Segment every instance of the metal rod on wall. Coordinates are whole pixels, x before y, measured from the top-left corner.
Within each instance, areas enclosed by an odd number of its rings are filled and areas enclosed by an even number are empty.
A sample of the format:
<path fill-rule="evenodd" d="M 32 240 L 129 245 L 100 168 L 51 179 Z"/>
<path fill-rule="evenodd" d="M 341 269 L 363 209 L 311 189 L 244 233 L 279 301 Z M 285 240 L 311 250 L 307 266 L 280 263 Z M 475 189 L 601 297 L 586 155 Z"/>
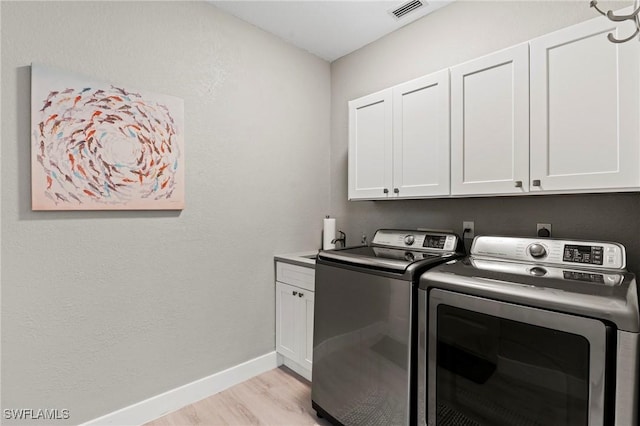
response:
<path fill-rule="evenodd" d="M 616 22 L 620 22 L 624 21 L 629 20 L 633 21 L 635 28 L 635 32 L 630 36 L 626 38 L 622 39 L 616 39 L 611 32 L 607 36 L 608 40 L 614 43 L 623 43 L 631 40 L 637 36 L 640 32 L 640 19 L 639 15 L 640 11 L 640 0 L 634 0 L 634 10 L 631 14 L 627 15 L 616 15 L 610 10 L 606 13 L 597 6 L 597 0 L 592 0 L 590 3 L 590 7 L 595 8 L 598 12 L 612 21 Z"/>

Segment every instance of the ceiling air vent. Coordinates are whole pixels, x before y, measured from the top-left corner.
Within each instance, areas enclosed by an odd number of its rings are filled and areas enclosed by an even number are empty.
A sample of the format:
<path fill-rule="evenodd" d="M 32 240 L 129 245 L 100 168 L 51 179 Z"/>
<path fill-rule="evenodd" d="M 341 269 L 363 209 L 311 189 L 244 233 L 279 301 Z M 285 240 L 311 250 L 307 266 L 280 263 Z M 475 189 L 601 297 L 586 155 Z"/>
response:
<path fill-rule="evenodd" d="M 398 7 L 388 11 L 393 16 L 398 20 L 404 17 L 414 11 L 425 6 L 427 2 L 419 0 L 411 0 L 404 3 Z"/>

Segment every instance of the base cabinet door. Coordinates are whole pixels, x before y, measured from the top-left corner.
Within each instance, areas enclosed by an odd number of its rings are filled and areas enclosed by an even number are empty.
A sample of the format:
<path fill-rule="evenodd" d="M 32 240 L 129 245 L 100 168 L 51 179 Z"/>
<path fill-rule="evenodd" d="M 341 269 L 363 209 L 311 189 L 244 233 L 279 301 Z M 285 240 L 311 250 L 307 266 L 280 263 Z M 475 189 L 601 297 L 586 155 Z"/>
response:
<path fill-rule="evenodd" d="M 304 291 L 301 306 L 301 318 L 303 321 L 299 322 L 303 325 L 304 329 L 301 334 L 303 338 L 301 342 L 302 343 L 301 354 L 301 364 L 306 368 L 312 370 L 313 340 L 314 314 L 314 292 Z"/>
<path fill-rule="evenodd" d="M 299 288 L 276 281 L 276 351 L 286 357 L 295 360 L 300 358 L 300 351 L 298 339 L 299 330 L 295 320 L 298 313 L 298 289 Z"/>
<path fill-rule="evenodd" d="M 624 23 L 616 23 L 603 16 L 552 33 L 531 41 L 531 191 L 550 191 L 620 189 L 640 186 L 640 176 L 638 162 L 640 158 L 639 127 L 640 107 L 639 50 L 637 40 L 619 44 L 610 42 L 606 36 L 611 32 L 617 39 L 628 36 L 629 27 Z"/>
<path fill-rule="evenodd" d="M 529 67 L 528 44 L 524 43 L 451 68 L 451 195 L 521 194 L 528 191 L 529 151 Z"/>
<path fill-rule="evenodd" d="M 276 282 L 276 352 L 284 358 L 284 364 L 311 381 L 313 345 L 314 299 L 314 292 L 280 282 Z"/>

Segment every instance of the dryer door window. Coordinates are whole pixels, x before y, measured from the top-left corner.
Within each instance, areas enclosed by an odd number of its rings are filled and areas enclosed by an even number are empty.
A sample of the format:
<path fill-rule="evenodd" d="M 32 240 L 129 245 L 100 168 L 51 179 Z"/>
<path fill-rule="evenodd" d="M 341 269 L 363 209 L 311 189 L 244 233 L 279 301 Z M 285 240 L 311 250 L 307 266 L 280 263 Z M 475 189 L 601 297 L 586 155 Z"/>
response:
<path fill-rule="evenodd" d="M 598 321 L 442 291 L 433 291 L 430 296 L 429 377 L 429 410 L 430 424 L 441 426 L 451 425 L 532 426 L 590 425 L 603 423 L 604 382 L 606 326 Z"/>

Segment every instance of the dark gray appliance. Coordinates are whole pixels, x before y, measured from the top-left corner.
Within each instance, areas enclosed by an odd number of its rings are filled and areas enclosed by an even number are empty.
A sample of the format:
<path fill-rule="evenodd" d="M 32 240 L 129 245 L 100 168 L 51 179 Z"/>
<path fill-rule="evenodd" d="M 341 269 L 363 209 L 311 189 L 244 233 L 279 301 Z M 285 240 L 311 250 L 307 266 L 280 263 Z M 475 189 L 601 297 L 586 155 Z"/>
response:
<path fill-rule="evenodd" d="M 638 291 L 634 275 L 625 271 L 626 256 L 624 247 L 617 243 L 482 236 L 474 240 L 469 257 L 449 262 L 427 271 L 421 276 L 419 286 L 418 424 L 431 426 L 572 425 L 638 425 L 639 330 Z"/>
<path fill-rule="evenodd" d="M 321 251 L 316 259 L 312 388 L 312 405 L 320 417 L 325 417 L 335 424 L 352 425 L 405 425 L 416 422 L 413 407 L 415 400 L 415 343 L 417 336 L 417 280 L 422 272 L 428 268 L 462 255 L 460 239 L 453 233 L 406 230 L 377 230 L 370 246 Z"/>

